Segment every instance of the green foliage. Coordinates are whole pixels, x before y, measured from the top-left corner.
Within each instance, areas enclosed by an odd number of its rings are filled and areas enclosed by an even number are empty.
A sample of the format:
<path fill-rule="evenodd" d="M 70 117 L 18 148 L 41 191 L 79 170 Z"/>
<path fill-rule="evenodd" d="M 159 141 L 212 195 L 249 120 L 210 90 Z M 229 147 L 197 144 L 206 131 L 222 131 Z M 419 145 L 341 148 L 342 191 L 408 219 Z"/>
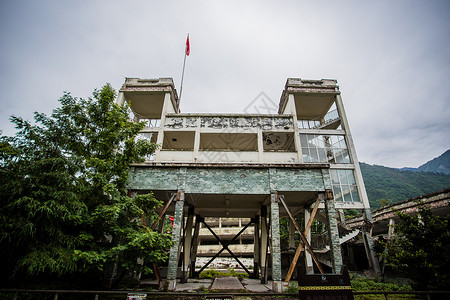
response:
<path fill-rule="evenodd" d="M 391 203 L 401 201 L 448 188 L 450 185 L 450 175 L 428 173 L 407 171 L 400 171 L 396 169 L 375 165 L 369 165 L 364 163 L 360 163 L 361 168 L 371 208 L 375 209 L 380 207 L 380 201 L 383 199 Z"/>
<path fill-rule="evenodd" d="M 86 100 L 73 97 L 66 92 L 60 100 L 61 106 L 53 111 L 51 116 L 35 112 L 35 124 L 18 117 L 10 117 L 18 131 L 15 137 L 1 136 L 0 141 L 0 258 L 2 262 L 4 281 L 13 278 L 41 278 L 47 276 L 61 276 L 69 274 L 106 271 L 115 265 L 120 272 L 152 272 L 148 264 L 165 260 L 168 256 L 166 249 L 170 244 L 170 237 L 150 230 L 141 220 L 154 218 L 155 209 L 162 204 L 150 194 L 131 197 L 127 194 L 128 169 L 130 163 L 142 161 L 144 156 L 151 154 L 157 146 L 149 142 L 134 139 L 144 125 L 128 121 L 128 107 L 114 104 L 115 92 L 110 85 L 105 85 L 102 89 L 93 93 L 93 97 Z M 146 264 L 138 265 L 137 257 L 143 258 Z"/>
<path fill-rule="evenodd" d="M 284 292 L 286 293 L 297 294 L 299 291 L 298 283 L 294 281 L 291 281 L 289 284 L 289 285 L 285 291 Z"/>
<path fill-rule="evenodd" d="M 352 289 L 355 291 L 412 291 L 411 285 L 406 284 L 401 284 L 377 281 L 373 279 L 364 278 L 360 277 L 352 277 L 351 280 Z"/>
<path fill-rule="evenodd" d="M 400 284 L 392 282 L 382 282 L 375 280 L 362 277 L 352 276 L 351 281 L 352 291 L 368 291 L 372 292 L 379 291 L 412 291 L 411 285 L 405 284 Z M 384 295 L 369 295 L 361 295 L 355 296 L 355 299 L 385 299 Z M 404 295 L 389 295 L 389 299 L 415 299 L 414 295 L 402 294 Z"/>
<path fill-rule="evenodd" d="M 416 289 L 421 290 L 448 290 L 450 287 L 450 274 L 448 270 L 450 269 L 450 215 L 445 218 L 433 216 L 430 209 L 422 204 L 418 215 L 408 215 L 397 211 L 397 215 L 402 221 L 394 226 L 398 237 L 388 244 L 386 258 L 387 262 L 397 271 L 406 278 L 412 280 Z"/>
<path fill-rule="evenodd" d="M 249 275 L 246 273 L 241 273 L 237 272 L 233 269 L 229 270 L 229 272 L 220 272 L 216 270 L 212 269 L 211 270 L 207 270 L 202 272 L 199 274 L 199 278 L 206 278 L 213 279 L 217 277 L 229 277 L 234 276 L 232 277 L 237 277 L 238 279 L 249 278 Z"/>

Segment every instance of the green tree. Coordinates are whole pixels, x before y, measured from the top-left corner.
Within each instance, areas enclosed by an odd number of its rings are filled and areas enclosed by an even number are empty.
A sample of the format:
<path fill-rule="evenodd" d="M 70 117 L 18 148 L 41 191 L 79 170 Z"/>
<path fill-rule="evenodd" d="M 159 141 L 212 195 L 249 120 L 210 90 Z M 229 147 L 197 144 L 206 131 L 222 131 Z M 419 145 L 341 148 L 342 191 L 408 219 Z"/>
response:
<path fill-rule="evenodd" d="M 402 221 L 394 226 L 398 236 L 388 244 L 386 258 L 389 264 L 407 278 L 411 279 L 414 283 L 417 290 L 448 290 L 450 286 L 450 215 L 443 219 L 437 216 L 433 216 L 430 209 L 424 205 L 421 205 L 418 215 L 410 215 L 399 212 L 396 213 Z"/>
<path fill-rule="evenodd" d="M 128 272 L 150 272 L 151 264 L 163 261 L 169 256 L 166 250 L 170 245 L 170 236 L 150 230 L 148 224 L 155 219 L 155 209 L 162 204 L 151 193 L 132 197 L 127 192 L 129 163 L 142 161 L 146 155 L 153 153 L 157 146 L 145 140 L 137 140 L 136 136 L 145 125 L 129 121 L 127 106 L 119 106 L 114 103 L 116 93 L 109 84 L 94 92 L 93 97 L 86 100 L 73 97 L 66 92 L 60 100 L 61 105 L 49 116 L 35 112 L 35 124 L 16 117 L 10 117 L 18 131 L 14 137 L 1 136 L 0 141 L 0 256 L 3 280 L 26 277 L 30 278 L 93 273 L 104 275 L 108 273 L 121 274 L 120 279 Z M 138 258 L 144 259 L 144 265 L 138 263 Z"/>

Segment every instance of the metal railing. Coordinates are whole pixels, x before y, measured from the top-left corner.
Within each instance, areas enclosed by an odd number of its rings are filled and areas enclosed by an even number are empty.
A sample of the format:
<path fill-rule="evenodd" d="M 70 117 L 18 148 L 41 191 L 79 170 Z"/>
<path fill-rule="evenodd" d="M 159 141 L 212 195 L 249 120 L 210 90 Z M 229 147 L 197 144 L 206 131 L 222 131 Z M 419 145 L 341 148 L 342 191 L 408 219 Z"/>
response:
<path fill-rule="evenodd" d="M 337 109 L 328 112 L 323 118 L 323 123 L 321 123 L 321 117 L 310 120 L 298 120 L 298 127 L 301 129 L 314 129 L 333 121 L 339 119 L 339 115 Z"/>

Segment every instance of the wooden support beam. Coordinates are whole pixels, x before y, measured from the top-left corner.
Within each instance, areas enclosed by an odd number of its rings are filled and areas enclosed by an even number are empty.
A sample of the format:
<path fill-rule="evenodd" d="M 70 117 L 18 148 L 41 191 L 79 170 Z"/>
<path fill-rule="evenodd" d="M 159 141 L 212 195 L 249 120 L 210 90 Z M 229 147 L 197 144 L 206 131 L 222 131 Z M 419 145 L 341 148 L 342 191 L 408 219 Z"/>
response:
<path fill-rule="evenodd" d="M 303 244 L 300 243 L 296 250 L 293 260 L 291 264 L 285 280 L 285 282 L 289 282 L 294 270 L 301 252 L 303 248 Z M 314 207 L 308 222 L 305 228 L 304 235 L 307 236 L 308 234 L 314 219 L 320 203 L 320 200 L 316 200 Z"/>
<path fill-rule="evenodd" d="M 156 227 L 158 223 L 161 218 L 165 213 L 168 208 L 173 200 L 175 199 L 176 195 L 177 194 L 173 194 L 160 213 L 157 219 L 153 224 L 151 227 L 151 228 L 153 231 Z"/>
<path fill-rule="evenodd" d="M 295 219 L 290 212 L 284 200 L 284 196 L 280 194 L 279 199 L 281 203 L 282 203 L 288 214 L 291 220 L 293 221 L 294 225 L 299 233 L 302 241 L 306 248 L 310 253 L 319 270 L 322 275 L 324 272 L 310 245 Z"/>

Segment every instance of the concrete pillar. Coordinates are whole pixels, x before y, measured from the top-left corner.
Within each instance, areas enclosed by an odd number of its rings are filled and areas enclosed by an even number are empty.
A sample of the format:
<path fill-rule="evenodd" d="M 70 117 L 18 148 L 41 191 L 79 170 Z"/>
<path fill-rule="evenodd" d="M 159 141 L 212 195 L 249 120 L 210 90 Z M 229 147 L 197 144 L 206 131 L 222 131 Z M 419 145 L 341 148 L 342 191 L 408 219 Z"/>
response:
<path fill-rule="evenodd" d="M 192 231 L 193 225 L 194 211 L 194 207 L 190 205 L 188 212 L 184 241 L 183 250 L 184 254 L 184 258 L 182 268 L 182 277 L 181 282 L 186 284 L 188 276 L 188 271 L 190 264 L 191 251 L 192 239 Z"/>
<path fill-rule="evenodd" d="M 258 216 L 255 217 L 254 232 L 254 253 L 253 257 L 254 261 L 253 278 L 257 279 L 259 275 L 260 257 L 260 247 L 259 228 L 260 228 L 259 223 L 260 221 Z"/>
<path fill-rule="evenodd" d="M 193 277 L 195 276 L 195 268 L 197 253 L 197 251 L 199 243 L 199 237 L 200 223 L 199 218 L 201 217 L 197 215 L 195 219 L 195 225 L 193 239 L 191 249 L 191 261 L 190 272 L 190 276 Z"/>
<path fill-rule="evenodd" d="M 373 241 L 371 232 L 373 220 L 372 221 L 372 216 L 370 208 L 365 208 L 363 213 L 365 226 L 364 224 L 363 229 L 363 233 L 364 239 L 366 243 L 366 251 L 368 251 L 369 263 L 373 269 L 374 273 L 379 276 L 381 276 L 381 269 L 375 249 Z"/>
<path fill-rule="evenodd" d="M 289 252 L 295 252 L 296 249 L 295 244 L 295 228 L 294 224 L 290 218 L 289 220 Z"/>
<path fill-rule="evenodd" d="M 271 211 L 270 209 L 271 217 L 271 242 L 272 272 L 272 277 L 273 283 L 272 290 L 277 293 L 282 293 L 283 289 L 282 283 L 281 264 L 281 258 L 280 237 L 279 214 L 278 195 L 275 193 L 271 193 Z"/>
<path fill-rule="evenodd" d="M 325 194 L 320 192 L 319 197 L 325 200 L 325 207 L 327 218 L 327 225 L 328 232 L 330 239 L 330 247 L 331 251 L 332 265 L 333 273 L 340 273 L 342 265 L 343 265 L 341 249 L 340 245 L 338 228 L 337 221 L 336 216 L 337 218 L 336 210 L 334 204 L 334 199 L 325 199 Z"/>
<path fill-rule="evenodd" d="M 291 263 L 294 259 L 296 250 L 295 239 L 295 226 L 291 219 L 289 219 L 289 251 L 288 249 L 289 256 L 289 260 Z M 292 275 L 295 276 L 296 276 L 296 269 L 298 268 L 294 268 Z"/>
<path fill-rule="evenodd" d="M 261 236 L 260 259 L 261 279 L 261 283 L 266 285 L 267 281 L 267 271 L 266 267 L 267 257 L 268 235 L 267 220 L 267 207 L 263 205 L 261 208 Z"/>
<path fill-rule="evenodd" d="M 167 279 L 166 287 L 168 291 L 175 291 L 176 287 L 176 281 L 178 265 L 180 241 L 181 229 L 183 225 L 183 218 L 184 196 L 184 191 L 178 191 L 175 206 L 174 222 L 173 226 L 172 235 L 172 245 L 170 249 L 168 266 Z"/>
<path fill-rule="evenodd" d="M 125 101 L 124 92 L 119 92 L 118 95 L 118 99 L 117 97 L 116 103 L 120 106 L 124 105 Z"/>
<path fill-rule="evenodd" d="M 305 248 L 304 250 L 305 266 L 306 274 L 314 274 L 314 272 L 313 261 L 310 253 Z M 310 211 L 306 208 L 304 210 L 304 219 L 305 229 L 309 221 L 311 215 Z M 309 244 L 311 244 L 311 230 L 312 232 L 311 228 L 307 233 L 306 238 Z"/>
<path fill-rule="evenodd" d="M 158 232 L 163 233 L 164 229 L 166 215 L 164 214 L 161 216 L 161 220 L 159 221 L 158 228 Z"/>
<path fill-rule="evenodd" d="M 172 103 L 171 99 L 171 95 L 168 91 L 167 93 L 165 93 L 163 105 L 160 122 L 160 127 L 159 129 L 156 143 L 160 145 L 162 145 L 164 140 L 164 126 L 167 112 L 168 113 L 175 113 Z M 154 156 L 155 154 L 155 160 L 159 160 L 159 154 L 161 150 L 161 148 L 157 148 L 155 151 Z"/>
<path fill-rule="evenodd" d="M 258 129 L 257 134 L 258 153 L 258 157 L 259 163 L 264 163 L 264 151 L 263 146 L 264 148 L 263 140 L 263 136 L 262 129 Z"/>
<path fill-rule="evenodd" d="M 392 218 L 389 219 L 388 236 L 388 240 L 391 240 L 392 236 L 393 238 L 395 224 L 395 220 Z"/>

